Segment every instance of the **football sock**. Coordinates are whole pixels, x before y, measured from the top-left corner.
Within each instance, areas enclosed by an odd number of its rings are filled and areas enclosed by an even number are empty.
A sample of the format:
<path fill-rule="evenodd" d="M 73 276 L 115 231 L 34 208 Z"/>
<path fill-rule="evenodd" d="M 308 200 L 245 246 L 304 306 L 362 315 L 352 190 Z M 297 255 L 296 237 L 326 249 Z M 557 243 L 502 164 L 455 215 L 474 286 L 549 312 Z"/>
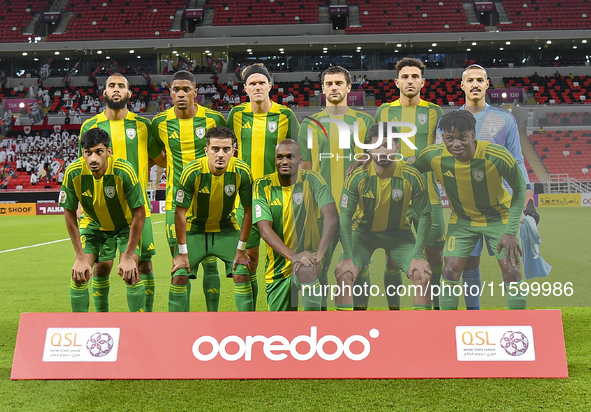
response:
<path fill-rule="evenodd" d="M 320 288 L 321 288 L 318 278 L 314 281 L 309 283 L 301 283 L 302 291 L 302 301 L 303 307 L 305 311 L 321 311 L 322 299 Z"/>
<path fill-rule="evenodd" d="M 192 283 L 190 277 L 188 280 L 187 278 L 186 291 L 186 296 L 185 307 L 184 311 L 186 312 L 190 312 L 190 303 L 191 297 Z"/>
<path fill-rule="evenodd" d="M 328 309 L 328 296 L 327 292 L 328 280 L 327 269 L 326 269 L 321 272 L 321 273 L 318 279 L 321 287 L 321 295 L 322 293 L 321 300 L 321 310 L 323 311 L 327 311 Z"/>
<path fill-rule="evenodd" d="M 203 289 L 205 297 L 207 312 L 217 312 L 219 308 L 219 304 L 221 284 L 221 280 L 217 263 L 217 257 L 209 256 L 202 261 L 203 273 Z"/>
<path fill-rule="evenodd" d="M 465 302 L 467 310 L 480 310 L 480 295 L 481 281 L 480 270 L 478 266 L 477 268 L 470 270 L 464 270 L 462 274 L 462 278 L 465 292 L 464 297 Z"/>
<path fill-rule="evenodd" d="M 432 306 L 430 305 L 423 305 L 413 304 L 413 309 L 416 310 L 431 310 L 432 308 Z"/>
<path fill-rule="evenodd" d="M 353 311 L 353 304 L 342 304 L 336 303 L 335 305 L 335 309 L 338 311 Z"/>
<path fill-rule="evenodd" d="M 439 285 L 444 266 L 443 263 L 440 265 L 431 267 L 432 275 L 430 283 L 430 285 Z M 435 296 L 433 296 L 432 305 L 433 309 L 438 311 L 440 306 L 439 301 L 439 295 Z"/>
<path fill-rule="evenodd" d="M 82 285 L 77 285 L 72 278 L 70 284 L 70 297 L 72 312 L 89 312 L 89 300 L 90 302 L 88 287 L 88 282 L 84 282 Z"/>
<path fill-rule="evenodd" d="M 256 311 L 257 301 L 259 288 L 258 287 L 258 283 L 257 276 L 256 272 L 250 274 L 249 273 L 251 286 L 253 303 L 253 311 Z"/>
<path fill-rule="evenodd" d="M 238 311 L 253 311 L 253 298 L 252 294 L 251 281 L 247 281 L 249 282 L 235 283 L 235 289 L 234 294 L 236 306 Z"/>
<path fill-rule="evenodd" d="M 521 280 L 517 282 L 517 287 L 519 290 L 519 292 L 515 293 L 515 286 L 511 289 L 509 289 L 510 283 L 505 282 L 504 284 L 506 292 L 507 298 L 508 309 L 512 309 L 514 310 L 518 309 L 522 310 L 527 308 L 527 293 L 523 292 L 520 288 L 520 284 L 525 281 Z"/>
<path fill-rule="evenodd" d="M 106 276 L 104 277 L 92 277 L 92 293 L 95 310 L 97 312 L 109 312 L 109 300 L 110 280 L 110 276 Z"/>
<path fill-rule="evenodd" d="M 366 265 L 359 274 L 354 284 L 352 292 L 354 291 L 357 293 L 353 293 L 354 310 L 367 310 L 368 305 L 369 301 L 369 289 L 371 285 L 371 282 L 369 269 L 369 265 Z"/>
<path fill-rule="evenodd" d="M 145 312 L 153 312 L 154 301 L 155 283 L 155 277 L 153 273 L 147 274 L 139 274 L 144 284 L 145 290 L 146 299 L 145 306 Z"/>
<path fill-rule="evenodd" d="M 126 284 L 127 296 L 128 307 L 130 312 L 144 312 L 146 299 L 145 288 L 143 281 L 139 280 L 141 281 L 133 285 Z"/>
<path fill-rule="evenodd" d="M 442 277 L 441 279 L 440 310 L 457 310 L 459 305 L 459 296 L 455 295 L 453 290 L 454 286 L 459 285 L 460 281 L 454 281 L 446 279 Z"/>
<path fill-rule="evenodd" d="M 392 268 L 386 267 L 384 274 L 384 286 L 388 304 L 389 310 L 400 310 L 400 296 L 396 293 L 397 287 L 403 284 L 402 279 L 402 273 L 400 268 Z"/>
<path fill-rule="evenodd" d="M 168 307 L 170 312 L 181 312 L 186 311 L 185 309 L 187 305 L 187 285 L 176 285 L 171 283 L 169 291 L 169 303 Z M 190 281 L 187 283 L 190 284 Z"/>

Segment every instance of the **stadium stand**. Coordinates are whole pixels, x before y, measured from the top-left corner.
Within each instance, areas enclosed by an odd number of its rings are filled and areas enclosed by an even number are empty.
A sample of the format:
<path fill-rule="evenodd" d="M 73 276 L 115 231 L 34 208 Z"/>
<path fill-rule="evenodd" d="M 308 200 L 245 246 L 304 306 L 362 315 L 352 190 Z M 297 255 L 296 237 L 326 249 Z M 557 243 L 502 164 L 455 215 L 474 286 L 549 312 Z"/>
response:
<path fill-rule="evenodd" d="M 570 178 L 579 179 L 589 179 L 588 172 L 584 172 L 583 169 L 591 169 L 591 131 L 587 130 L 546 130 L 544 131 L 534 131 L 529 138 L 547 170 L 552 174 L 568 173 Z"/>
<path fill-rule="evenodd" d="M 222 1 L 209 1 L 206 7 L 215 8 L 215 13 L 213 22 L 213 26 L 242 25 L 287 24 L 309 24 L 318 23 L 318 9 L 320 5 L 326 4 L 326 1 L 318 0 L 308 0 L 304 2 L 293 0 L 274 1 L 246 0 L 224 0 Z"/>
<path fill-rule="evenodd" d="M 499 25 L 499 29 L 504 31 L 543 30 L 579 30 L 591 28 L 591 4 L 586 0 L 561 0 L 557 1 L 551 0 L 504 0 L 502 3 L 509 17 L 512 21 L 512 24 L 503 24 Z"/>
<path fill-rule="evenodd" d="M 523 87 L 525 91 L 533 93 L 538 104 L 558 104 L 562 103 L 583 104 L 591 104 L 591 97 L 588 92 L 591 91 L 591 76 L 555 76 L 553 77 L 504 77 L 503 81 L 507 87 Z"/>
<path fill-rule="evenodd" d="M 134 2 L 126 0 L 111 0 L 107 2 L 100 0 L 70 0 L 64 11 L 74 13 L 66 29 L 66 33 L 60 34 L 52 34 L 47 37 L 47 41 L 94 40 L 135 39 L 161 37 L 166 38 L 179 38 L 183 36 L 184 31 L 169 31 L 176 10 L 187 5 L 187 1 L 175 2 L 168 0 L 151 0 L 144 2 Z"/>
<path fill-rule="evenodd" d="M 27 0 L 23 1 L 17 0 L 0 0 L 0 42 L 27 42 L 30 36 L 23 35 L 23 31 L 31 21 L 33 14 L 48 10 L 52 2 L 51 0 Z"/>

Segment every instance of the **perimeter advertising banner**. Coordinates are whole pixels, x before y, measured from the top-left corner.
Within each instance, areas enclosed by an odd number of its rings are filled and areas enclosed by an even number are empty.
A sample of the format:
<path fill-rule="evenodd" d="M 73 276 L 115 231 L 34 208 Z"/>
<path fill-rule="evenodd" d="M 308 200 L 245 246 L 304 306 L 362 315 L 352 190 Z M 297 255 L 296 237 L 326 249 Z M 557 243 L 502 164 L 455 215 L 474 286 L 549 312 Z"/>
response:
<path fill-rule="evenodd" d="M 560 310 L 484 311 L 425 311 L 309 312 L 134 313 L 30 313 L 21 315 L 12 370 L 11 379 L 271 379 L 294 378 L 333 379 L 356 378 L 551 378 L 567 378 L 568 374 Z"/>

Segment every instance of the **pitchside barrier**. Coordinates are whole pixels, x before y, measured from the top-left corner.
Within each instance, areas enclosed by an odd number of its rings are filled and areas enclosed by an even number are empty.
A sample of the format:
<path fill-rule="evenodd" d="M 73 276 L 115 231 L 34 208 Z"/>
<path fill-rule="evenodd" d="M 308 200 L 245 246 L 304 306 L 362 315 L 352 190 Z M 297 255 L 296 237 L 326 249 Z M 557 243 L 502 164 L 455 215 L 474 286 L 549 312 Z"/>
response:
<path fill-rule="evenodd" d="M 423 311 L 309 312 L 131 313 L 26 313 L 21 315 L 12 370 L 11 379 L 256 379 L 311 378 L 315 379 L 388 378 L 567 378 L 568 374 L 561 314 L 560 310 L 484 310 L 480 311 Z"/>

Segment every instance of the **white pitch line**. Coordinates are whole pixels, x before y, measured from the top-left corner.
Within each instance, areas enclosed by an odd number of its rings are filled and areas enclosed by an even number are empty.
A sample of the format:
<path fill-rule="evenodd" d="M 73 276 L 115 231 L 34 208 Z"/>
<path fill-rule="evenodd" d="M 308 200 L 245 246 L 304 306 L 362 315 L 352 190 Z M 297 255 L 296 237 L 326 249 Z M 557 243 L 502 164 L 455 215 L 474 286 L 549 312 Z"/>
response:
<path fill-rule="evenodd" d="M 45 245 L 57 243 L 69 240 L 69 238 L 64 238 L 66 239 L 62 239 L 44 243 L 27 246 L 12 249 L 4 250 L 0 251 L 0 253 L 4 253 L 14 251 L 31 248 Z"/>

